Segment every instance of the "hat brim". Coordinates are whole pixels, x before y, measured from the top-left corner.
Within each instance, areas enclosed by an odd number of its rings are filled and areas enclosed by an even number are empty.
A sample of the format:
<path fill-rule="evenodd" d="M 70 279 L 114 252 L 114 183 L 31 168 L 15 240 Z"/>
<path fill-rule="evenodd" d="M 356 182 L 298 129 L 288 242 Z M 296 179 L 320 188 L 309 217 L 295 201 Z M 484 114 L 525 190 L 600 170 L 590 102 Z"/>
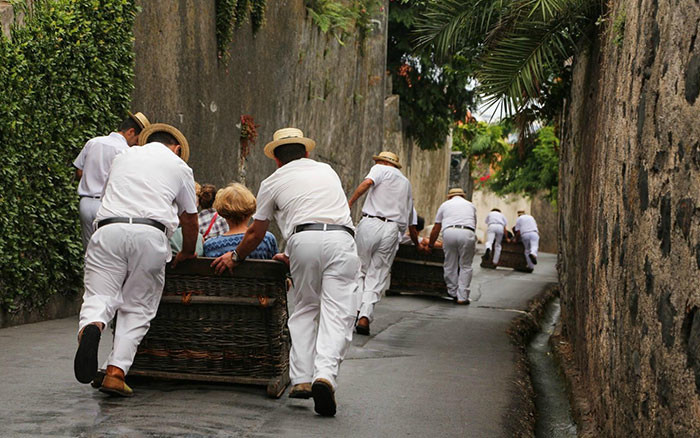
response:
<path fill-rule="evenodd" d="M 143 129 L 151 125 L 150 124 L 150 123 L 146 117 L 142 113 L 138 112 L 135 114 L 129 111 L 128 112 L 128 116 L 133 120 Z M 138 116 L 140 115 L 141 117 Z"/>
<path fill-rule="evenodd" d="M 190 150 L 188 142 L 185 136 L 176 128 L 170 125 L 162 123 L 155 123 L 144 128 L 139 136 L 139 145 L 143 145 L 147 143 L 150 136 L 157 132 L 166 132 L 174 136 L 181 147 L 180 158 L 187 163 L 190 155 Z"/>
<path fill-rule="evenodd" d="M 460 192 L 462 193 L 455 193 L 449 194 L 448 193 L 447 198 L 450 199 L 455 196 L 461 196 L 466 198 L 466 193 L 464 192 Z"/>
<path fill-rule="evenodd" d="M 277 147 L 288 144 L 301 144 L 305 146 L 307 152 L 311 152 L 315 148 L 316 144 L 314 140 L 304 137 L 287 137 L 270 142 L 265 145 L 264 149 L 264 153 L 267 157 L 271 159 L 275 159 L 274 151 Z"/>
<path fill-rule="evenodd" d="M 375 162 L 380 160 L 381 161 L 389 162 L 389 163 L 393 164 L 399 168 L 399 169 L 403 167 L 402 166 L 399 162 L 394 161 L 394 160 L 389 158 L 376 155 L 372 157 Z"/>

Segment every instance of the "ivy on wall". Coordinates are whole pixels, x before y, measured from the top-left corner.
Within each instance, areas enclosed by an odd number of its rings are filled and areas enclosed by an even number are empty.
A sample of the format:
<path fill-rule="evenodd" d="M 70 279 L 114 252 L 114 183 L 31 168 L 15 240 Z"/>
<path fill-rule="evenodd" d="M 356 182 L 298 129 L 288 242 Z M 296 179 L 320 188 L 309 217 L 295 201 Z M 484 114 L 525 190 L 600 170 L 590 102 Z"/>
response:
<path fill-rule="evenodd" d="M 370 32 L 372 28 L 372 19 L 379 13 L 384 11 L 383 0 L 353 0 L 349 1 L 329 0 L 306 0 L 307 9 L 313 21 L 323 33 L 331 33 L 341 45 L 344 39 L 349 36 L 356 30 L 359 34 L 359 40 L 362 41 Z"/>
<path fill-rule="evenodd" d="M 254 33 L 258 31 L 265 23 L 266 0 L 216 0 L 215 8 L 216 12 L 216 30 L 218 57 L 223 60 L 227 59 L 228 48 L 233 39 L 234 30 L 237 29 L 250 18 L 252 28 Z"/>
<path fill-rule="evenodd" d="M 108 134 L 126 114 L 133 86 L 133 25 L 136 9 L 133 0 L 35 0 L 23 26 L 13 28 L 10 40 L 0 34 L 0 186 L 0 308 L 10 311 L 35 308 L 43 304 L 49 296 L 56 293 L 69 294 L 79 291 L 82 285 L 81 269 L 83 254 L 79 233 L 78 202 L 72 162 L 86 141 L 93 136 Z"/>

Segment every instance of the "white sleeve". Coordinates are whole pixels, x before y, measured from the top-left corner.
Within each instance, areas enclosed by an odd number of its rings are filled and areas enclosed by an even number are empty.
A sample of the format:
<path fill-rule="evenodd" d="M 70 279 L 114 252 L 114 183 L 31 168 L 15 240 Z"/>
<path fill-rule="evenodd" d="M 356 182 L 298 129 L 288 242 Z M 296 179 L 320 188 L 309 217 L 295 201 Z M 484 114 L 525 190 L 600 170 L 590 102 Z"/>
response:
<path fill-rule="evenodd" d="M 516 218 L 516 222 L 513 228 L 516 231 L 518 231 L 520 227 L 520 223 L 521 221 L 519 217 L 517 220 Z"/>
<path fill-rule="evenodd" d="M 443 205 L 440 206 L 436 214 L 434 223 L 436 224 L 439 223 L 441 224 L 443 219 Z"/>
<path fill-rule="evenodd" d="M 79 154 L 76 158 L 73 163 L 73 166 L 77 168 L 78 169 L 83 170 L 87 153 L 88 146 L 90 145 L 90 141 L 88 141 L 84 146 Z"/>
<path fill-rule="evenodd" d="M 178 215 L 180 215 L 184 212 L 191 214 L 197 214 L 197 200 L 195 190 L 195 183 L 191 168 L 187 167 L 182 179 L 182 183 L 179 191 L 175 198 L 175 202 L 178 207 Z"/>
<path fill-rule="evenodd" d="M 410 223 L 411 225 L 416 226 L 418 225 L 417 214 L 417 212 L 415 208 L 413 208 L 412 211 L 412 219 Z"/>
<path fill-rule="evenodd" d="M 260 186 L 256 199 L 257 205 L 257 209 L 253 216 L 253 220 L 268 221 L 272 220 L 275 209 L 275 203 L 274 198 L 267 185 L 264 180 Z"/>
<path fill-rule="evenodd" d="M 384 178 L 384 173 L 381 165 L 377 164 L 375 164 L 370 170 L 365 179 L 371 179 L 374 183 L 374 185 L 377 185 L 381 183 Z"/>

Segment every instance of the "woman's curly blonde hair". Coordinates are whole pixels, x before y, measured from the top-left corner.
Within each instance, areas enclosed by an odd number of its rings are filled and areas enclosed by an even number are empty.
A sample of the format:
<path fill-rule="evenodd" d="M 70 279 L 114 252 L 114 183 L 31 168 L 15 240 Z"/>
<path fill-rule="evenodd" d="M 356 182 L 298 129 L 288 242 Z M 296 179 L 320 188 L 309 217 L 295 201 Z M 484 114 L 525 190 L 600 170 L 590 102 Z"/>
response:
<path fill-rule="evenodd" d="M 219 215 L 235 224 L 239 224 L 249 218 L 256 210 L 256 198 L 248 188 L 239 183 L 233 183 L 219 190 L 216 194 L 213 206 Z"/>

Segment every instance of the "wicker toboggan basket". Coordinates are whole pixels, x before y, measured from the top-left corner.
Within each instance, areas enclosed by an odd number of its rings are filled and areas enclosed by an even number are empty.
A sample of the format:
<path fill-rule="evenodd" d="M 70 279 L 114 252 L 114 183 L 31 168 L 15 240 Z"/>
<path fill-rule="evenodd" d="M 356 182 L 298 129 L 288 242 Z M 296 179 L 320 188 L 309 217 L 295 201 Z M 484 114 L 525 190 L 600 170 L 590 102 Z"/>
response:
<path fill-rule="evenodd" d="M 175 269 L 166 268 L 165 286 L 158 312 L 139 347 L 129 375 L 192 380 L 266 385 L 268 396 L 278 398 L 289 383 L 288 373 L 290 340 L 287 327 L 286 275 L 287 267 L 282 263 L 269 260 L 249 260 L 237 267 L 232 274 L 215 275 L 210 267 L 212 258 L 200 258 L 183 263 Z"/>
<path fill-rule="evenodd" d="M 397 295 L 403 293 L 435 296 L 442 297 L 449 297 L 443 275 L 444 253 L 442 249 L 434 248 L 431 254 L 419 253 L 415 246 L 409 245 L 400 245 L 391 269 L 391 283 L 386 295 Z"/>
<path fill-rule="evenodd" d="M 502 248 L 500 257 L 498 267 L 504 267 L 511 268 L 517 271 L 530 273 L 534 270 L 528 268 L 524 253 L 524 247 L 522 242 L 510 242 L 502 241 Z M 496 265 L 492 264 L 492 252 L 487 259 L 484 253 L 480 266 L 483 268 L 496 269 Z"/>

